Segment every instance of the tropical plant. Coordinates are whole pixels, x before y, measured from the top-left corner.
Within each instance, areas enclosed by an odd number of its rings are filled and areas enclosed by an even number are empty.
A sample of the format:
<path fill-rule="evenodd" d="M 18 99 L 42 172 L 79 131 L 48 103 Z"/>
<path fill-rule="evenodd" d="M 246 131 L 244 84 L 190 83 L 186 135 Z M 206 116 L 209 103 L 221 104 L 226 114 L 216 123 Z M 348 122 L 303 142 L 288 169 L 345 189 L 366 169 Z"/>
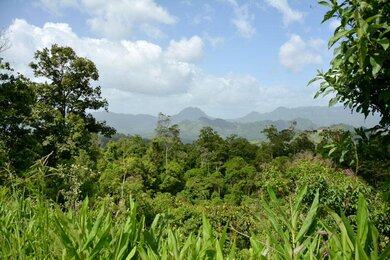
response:
<path fill-rule="evenodd" d="M 335 29 L 334 34 L 329 41 L 329 48 L 338 44 L 335 48 L 335 54 L 329 70 L 325 72 L 319 71 L 317 75 L 310 83 L 317 80 L 321 80 L 320 89 L 315 96 L 326 95 L 333 92 L 336 95 L 330 101 L 330 106 L 340 101 L 346 106 L 362 113 L 367 116 L 371 113 L 379 113 L 381 116 L 381 122 L 382 126 L 388 127 L 390 123 L 390 48 L 390 26 L 389 22 L 390 10 L 388 0 L 363 1 L 357 0 L 329 0 L 318 2 L 330 9 L 324 16 L 323 23 L 332 19 L 337 19 L 341 24 Z"/>
<path fill-rule="evenodd" d="M 269 203 L 262 202 L 267 218 L 271 222 L 273 230 L 267 231 L 268 241 L 262 245 L 264 245 L 262 255 L 268 255 L 273 259 L 299 259 L 304 258 L 311 259 L 319 257 L 323 254 L 323 250 L 320 246 L 322 239 L 320 235 L 316 232 L 317 212 L 319 201 L 319 192 L 317 191 L 314 199 L 306 216 L 302 219 L 304 207 L 302 203 L 307 191 L 307 186 L 304 186 L 299 192 L 294 203 L 290 201 L 290 206 L 286 209 L 282 207 L 280 202 L 271 188 L 268 189 L 270 199 Z M 259 244 L 255 247 L 258 248 Z"/>
<path fill-rule="evenodd" d="M 337 230 L 326 224 L 323 224 L 327 231 L 329 237 L 329 241 L 326 245 L 326 252 L 330 257 L 332 259 L 389 259 L 390 255 L 390 245 L 388 245 L 380 255 L 379 252 L 378 239 L 379 235 L 378 231 L 369 218 L 369 213 L 366 201 L 361 193 L 359 196 L 358 208 L 356 216 L 356 227 L 351 223 L 342 211 L 340 216 L 330 209 L 330 212 L 337 226 Z"/>

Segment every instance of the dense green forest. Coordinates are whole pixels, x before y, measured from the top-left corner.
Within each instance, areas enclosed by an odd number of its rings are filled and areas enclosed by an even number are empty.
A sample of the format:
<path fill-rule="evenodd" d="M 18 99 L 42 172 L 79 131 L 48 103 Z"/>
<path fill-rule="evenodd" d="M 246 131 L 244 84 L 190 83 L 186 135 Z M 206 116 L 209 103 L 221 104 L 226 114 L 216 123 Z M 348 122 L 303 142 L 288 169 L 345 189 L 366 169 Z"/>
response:
<path fill-rule="evenodd" d="M 194 143 L 182 143 L 179 126 L 172 123 L 170 117 L 160 112 L 153 139 L 115 134 L 115 130 L 91 116 L 90 111 L 109 108 L 107 101 L 101 97 L 101 89 L 94 84 L 100 76 L 93 62 L 76 54 L 72 48 L 55 45 L 36 51 L 30 66 L 36 77 L 44 80 L 34 81 L 13 70 L 7 62 L 0 59 L 0 252 L 1 258 L 127 259 L 390 259 L 390 177 L 390 90 L 389 5 L 384 1 L 363 2 L 364 6 L 358 1 L 321 1 L 330 8 L 324 20 L 337 16 L 341 22 L 329 44 L 338 43 L 329 71 L 319 72 L 315 80 L 321 80 L 318 95 L 335 93 L 331 103 L 341 102 L 363 114 L 378 113 L 381 117 L 380 125 L 370 129 L 359 128 L 352 132 L 342 130 L 298 131 L 292 121 L 289 128 L 280 131 L 272 125 L 261 131 L 268 139 L 258 145 L 235 135 L 223 138 L 210 127 L 202 128 Z"/>

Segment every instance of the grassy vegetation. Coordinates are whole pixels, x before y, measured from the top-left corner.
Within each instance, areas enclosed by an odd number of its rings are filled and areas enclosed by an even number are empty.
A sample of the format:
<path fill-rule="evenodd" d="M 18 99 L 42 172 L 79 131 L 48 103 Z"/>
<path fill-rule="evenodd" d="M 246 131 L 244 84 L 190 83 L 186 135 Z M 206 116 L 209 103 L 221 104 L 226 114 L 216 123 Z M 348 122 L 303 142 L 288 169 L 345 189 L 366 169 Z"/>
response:
<path fill-rule="evenodd" d="M 377 192 L 356 176 L 348 176 L 319 159 L 307 154 L 298 156 L 293 160 L 278 158 L 264 165 L 256 181 L 261 185 L 248 196 L 242 197 L 239 204 L 230 196 L 209 199 L 196 197 L 191 201 L 188 192 L 178 193 L 174 196 L 169 193 L 148 194 L 148 190 L 135 193 L 131 189 L 119 190 L 118 198 L 112 195 L 103 197 L 95 195 L 83 198 L 69 194 L 67 202 L 59 204 L 47 198 L 45 194 L 47 187 L 38 185 L 40 177 L 49 178 L 60 172 L 38 163 L 29 170 L 30 178 L 24 179 L 13 177 L 8 187 L 0 187 L 0 255 L 5 258 L 68 259 L 321 259 L 329 257 L 333 259 L 387 259 L 390 253 L 388 243 L 388 206 L 383 199 L 383 193 Z M 76 181 L 70 190 L 78 194 Z M 349 199 L 348 205 L 342 202 Z"/>
<path fill-rule="evenodd" d="M 227 224 L 221 233 L 216 231 L 203 213 L 201 230 L 184 236 L 180 228 L 170 226 L 163 215 L 156 215 L 151 225 L 145 225 L 145 216 L 137 214 L 137 204 L 131 200 L 123 217 L 118 217 L 114 212 L 110 212 L 104 203 L 91 208 L 87 197 L 78 211 L 64 211 L 58 205 L 50 203 L 39 196 L 26 198 L 22 195 L 3 187 L 0 191 L 0 253 L 3 258 L 22 258 L 49 259 L 53 258 L 74 259 L 321 259 L 328 256 L 332 259 L 388 259 L 390 252 L 389 246 L 383 250 L 379 250 L 378 239 L 379 234 L 369 218 L 366 202 L 363 196 L 359 196 L 358 209 L 356 217 L 356 228 L 354 228 L 344 214 L 331 213 L 336 225 L 323 224 L 318 217 L 319 197 L 318 189 L 308 212 L 304 214 L 303 200 L 307 192 L 306 185 L 299 193 L 295 203 L 291 204 L 286 211 L 271 189 L 269 190 L 270 202 L 262 202 L 266 216 L 272 225 L 265 231 L 267 239 L 263 241 L 254 235 L 250 237 L 250 247 L 239 250 L 233 241 L 228 242 L 227 230 L 231 228 Z"/>

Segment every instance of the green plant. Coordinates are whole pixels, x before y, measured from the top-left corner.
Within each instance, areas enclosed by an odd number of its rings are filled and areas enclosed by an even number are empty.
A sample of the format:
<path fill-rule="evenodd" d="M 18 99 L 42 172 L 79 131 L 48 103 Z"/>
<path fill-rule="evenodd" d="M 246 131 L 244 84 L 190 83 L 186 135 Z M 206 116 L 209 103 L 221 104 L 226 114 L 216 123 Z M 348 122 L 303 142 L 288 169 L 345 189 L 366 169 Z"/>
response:
<path fill-rule="evenodd" d="M 389 259 L 390 255 L 390 245 L 388 245 L 381 254 L 379 254 L 378 243 L 378 238 L 379 234 L 376 228 L 370 220 L 366 201 L 361 193 L 359 196 L 358 209 L 356 217 L 356 227 L 353 226 L 342 211 L 340 216 L 333 211 L 329 210 L 338 228 L 336 230 L 327 224 L 323 224 L 329 235 L 329 241 L 326 245 L 327 249 L 327 254 L 333 259 Z"/>
<path fill-rule="evenodd" d="M 317 211 L 319 203 L 319 192 L 317 191 L 311 206 L 305 218 L 302 219 L 304 206 L 303 208 L 302 202 L 307 191 L 307 187 L 305 186 L 299 191 L 294 204 L 290 201 L 290 205 L 287 211 L 282 207 L 280 202 L 277 198 L 272 188 L 268 189 L 270 199 L 269 203 L 264 202 L 262 204 L 268 219 L 271 222 L 273 230 L 267 231 L 268 239 L 267 243 L 263 243 L 265 246 L 261 254 L 262 256 L 269 255 L 273 259 L 292 259 L 311 258 L 319 257 L 322 253 L 322 249 L 320 246 L 322 238 L 315 232 L 317 217 Z M 257 255 L 261 252 L 259 244 L 253 241 L 252 244 Z"/>

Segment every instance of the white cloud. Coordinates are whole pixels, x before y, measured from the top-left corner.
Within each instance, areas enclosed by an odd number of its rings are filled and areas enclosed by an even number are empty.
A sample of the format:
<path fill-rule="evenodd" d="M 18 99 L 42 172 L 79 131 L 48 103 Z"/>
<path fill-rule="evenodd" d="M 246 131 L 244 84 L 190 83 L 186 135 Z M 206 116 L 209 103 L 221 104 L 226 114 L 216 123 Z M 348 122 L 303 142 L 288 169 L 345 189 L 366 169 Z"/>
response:
<path fill-rule="evenodd" d="M 185 62 L 193 62 L 200 59 L 202 57 L 203 53 L 203 42 L 201 38 L 197 36 L 193 36 L 192 38 L 188 39 L 184 38 L 179 41 L 171 40 L 167 50 L 166 52 L 166 56 L 170 59 L 172 59 Z"/>
<path fill-rule="evenodd" d="M 39 2 L 40 6 L 48 12 L 52 14 L 57 16 L 61 16 L 61 10 L 63 10 L 65 8 L 70 8 L 70 7 L 74 8 L 78 8 L 79 6 L 79 1 L 77 0 L 39 0 Z"/>
<path fill-rule="evenodd" d="M 23 20 L 15 20 L 7 31 L 11 44 L 11 48 L 2 53 L 3 57 L 14 65 L 15 69 L 33 79 L 32 71 L 27 64 L 33 60 L 33 54 L 35 50 L 47 47 L 54 43 L 72 47 L 79 56 L 86 57 L 92 60 L 99 70 L 102 95 L 108 99 L 111 111 L 126 113 L 141 113 L 156 114 L 161 111 L 170 114 L 176 113 L 181 109 L 188 106 L 197 106 L 214 116 L 227 117 L 238 117 L 253 110 L 262 111 L 270 110 L 280 105 L 289 106 L 308 104 L 312 99 L 312 93 L 296 93 L 284 87 L 265 86 L 251 75 L 228 74 L 220 76 L 212 75 L 202 70 L 191 62 L 201 57 L 203 42 L 198 36 L 171 42 L 169 46 L 165 48 L 147 41 L 114 41 L 106 39 L 86 38 L 80 37 L 74 33 L 69 25 L 61 23 L 47 23 L 41 27 L 32 25 Z M 319 43 L 313 40 L 306 43 L 310 48 L 315 46 Z"/>
<path fill-rule="evenodd" d="M 255 18 L 255 17 L 249 10 L 249 5 L 247 4 L 243 5 L 239 5 L 235 0 L 226 0 L 233 8 L 235 16 L 232 20 L 232 21 L 241 37 L 250 38 L 256 33 L 256 30 L 252 24 L 252 23 Z"/>
<path fill-rule="evenodd" d="M 215 36 L 210 36 L 209 34 L 205 33 L 203 36 L 204 39 L 214 48 L 215 48 L 222 45 L 224 43 L 224 39 L 223 37 Z"/>
<path fill-rule="evenodd" d="M 100 73 L 100 82 L 104 88 L 114 88 L 132 92 L 149 94 L 154 95 L 167 95 L 175 93 L 185 92 L 188 85 L 191 82 L 196 69 L 194 65 L 181 61 L 179 57 L 166 57 L 165 51 L 159 46 L 146 41 L 112 41 L 105 39 L 83 38 L 78 37 L 67 24 L 61 24 L 47 23 L 41 28 L 27 23 L 26 21 L 17 19 L 8 29 L 12 46 L 4 55 L 6 59 L 15 64 L 17 70 L 22 72 L 28 76 L 33 77 L 31 71 L 27 65 L 32 60 L 34 51 L 50 45 L 56 43 L 60 45 L 71 46 L 79 56 L 85 56 L 95 62 Z M 181 49 L 185 54 L 185 48 Z M 189 58 L 189 56 L 183 58 Z"/>
<path fill-rule="evenodd" d="M 300 72 L 307 65 L 317 65 L 321 64 L 323 60 L 321 55 L 324 50 L 326 50 L 326 45 L 324 41 L 320 39 L 312 39 L 306 42 L 298 35 L 293 34 L 288 41 L 281 46 L 279 50 L 279 60 L 282 65 L 294 72 Z"/>
<path fill-rule="evenodd" d="M 275 8 L 280 12 L 282 13 L 283 17 L 283 24 L 286 26 L 294 22 L 298 22 L 302 23 L 304 19 L 304 17 L 303 13 L 298 11 L 291 8 L 287 0 L 266 0 L 267 3 L 271 6 Z"/>
<path fill-rule="evenodd" d="M 158 27 L 159 24 L 165 24 L 170 25 L 176 23 L 176 18 L 169 14 L 167 10 L 154 2 L 154 0 L 117 0 L 113 1 L 97 0 L 39 0 L 43 8 L 57 14 L 62 9 L 69 7 L 76 7 L 89 17 L 86 21 L 90 29 L 103 36 L 112 39 L 124 39 L 128 38 L 138 30 L 144 33 L 150 37 L 161 37 L 163 34 Z"/>

